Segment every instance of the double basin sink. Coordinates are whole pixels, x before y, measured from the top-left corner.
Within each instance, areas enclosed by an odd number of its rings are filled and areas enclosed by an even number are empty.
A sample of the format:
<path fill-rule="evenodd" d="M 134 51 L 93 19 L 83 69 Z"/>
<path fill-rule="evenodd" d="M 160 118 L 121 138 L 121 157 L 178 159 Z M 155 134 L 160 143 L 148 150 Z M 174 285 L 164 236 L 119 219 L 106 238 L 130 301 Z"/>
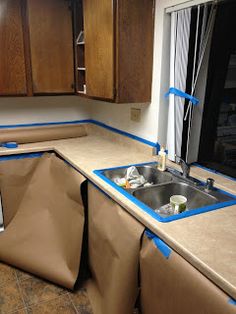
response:
<path fill-rule="evenodd" d="M 142 175 L 150 185 L 146 187 L 142 186 L 134 189 L 130 188 L 127 189 L 116 186 L 118 190 L 123 189 L 122 193 L 127 194 L 126 196 L 159 221 L 166 222 L 198 214 L 231 205 L 236 204 L 236 200 L 235 196 L 213 187 L 213 188 L 209 190 L 204 183 L 193 178 L 184 178 L 180 172 L 170 168 L 164 172 L 158 171 L 156 163 L 143 165 L 137 165 L 136 168 L 141 176 Z M 184 195 L 187 199 L 187 208 L 185 212 L 175 215 L 162 215 L 157 211 L 168 203 L 172 195 Z M 98 175 L 114 186 L 115 181 L 120 178 L 124 178 L 128 167 L 122 167 L 120 168 L 100 170 Z"/>

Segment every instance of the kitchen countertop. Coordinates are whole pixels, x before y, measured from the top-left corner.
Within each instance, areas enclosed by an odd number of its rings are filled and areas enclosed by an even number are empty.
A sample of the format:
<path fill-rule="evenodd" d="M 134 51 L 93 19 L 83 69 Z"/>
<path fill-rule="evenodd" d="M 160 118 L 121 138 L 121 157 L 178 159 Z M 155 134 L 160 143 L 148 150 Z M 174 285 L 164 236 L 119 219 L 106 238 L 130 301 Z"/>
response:
<path fill-rule="evenodd" d="M 167 223 L 162 223 L 157 221 L 93 173 L 93 170 L 146 162 L 155 161 L 150 153 L 150 149 L 136 149 L 135 146 L 137 142 L 132 140 L 135 145 L 124 145 L 119 141 L 115 142 L 112 138 L 89 134 L 88 136 L 72 139 L 61 140 L 19 145 L 18 149 L 10 149 L 0 148 L 0 155 L 6 155 L 18 153 L 45 151 L 53 150 L 70 163 L 90 180 L 103 190 L 131 214 L 137 219 L 160 237 L 170 246 L 200 271 L 234 299 L 236 300 L 236 230 L 235 226 L 236 218 L 236 205 L 210 212 Z M 236 194 L 236 182 L 219 175 L 210 173 L 203 169 L 192 167 L 191 174 L 199 179 L 203 179 L 209 177 L 213 177 L 216 181 L 216 186 L 223 188 L 227 191 Z"/>

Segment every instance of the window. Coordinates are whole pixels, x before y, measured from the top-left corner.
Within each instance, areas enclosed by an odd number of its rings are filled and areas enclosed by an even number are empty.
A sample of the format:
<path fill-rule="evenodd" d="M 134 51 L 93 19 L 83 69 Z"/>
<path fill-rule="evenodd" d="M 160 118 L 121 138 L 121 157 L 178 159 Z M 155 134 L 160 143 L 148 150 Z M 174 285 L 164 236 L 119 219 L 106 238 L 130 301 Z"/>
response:
<path fill-rule="evenodd" d="M 171 42 L 170 75 L 170 87 L 177 89 L 169 95 L 169 110 L 167 144 L 170 160 L 176 160 L 176 156 L 180 156 L 191 163 L 196 161 L 203 165 L 228 175 L 236 177 L 236 55 L 236 40 L 234 34 L 236 27 L 236 1 L 227 0 L 218 2 L 207 3 L 193 7 L 179 10 L 171 13 Z M 177 96 L 176 91 L 185 93 L 188 99 Z M 199 99 L 199 105 L 193 102 Z"/>
<path fill-rule="evenodd" d="M 235 35 L 236 25 L 236 3 L 231 1 L 222 3 L 218 6 L 214 30 L 212 38 L 210 55 L 207 79 L 205 100 L 198 159 L 199 163 L 211 168 L 215 169 L 227 175 L 236 177 L 236 39 Z"/>

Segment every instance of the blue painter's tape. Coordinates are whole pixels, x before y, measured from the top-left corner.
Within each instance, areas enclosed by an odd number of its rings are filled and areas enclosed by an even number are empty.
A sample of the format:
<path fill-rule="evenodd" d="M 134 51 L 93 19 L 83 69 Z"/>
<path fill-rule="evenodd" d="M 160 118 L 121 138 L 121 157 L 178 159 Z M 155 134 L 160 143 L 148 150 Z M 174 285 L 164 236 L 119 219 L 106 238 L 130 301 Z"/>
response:
<path fill-rule="evenodd" d="M 167 217 L 162 217 L 147 205 L 140 201 L 135 197 L 129 193 L 123 188 L 119 186 L 109 179 L 102 174 L 106 170 L 111 170 L 119 168 L 126 168 L 130 166 L 129 164 L 128 166 L 116 167 L 111 168 L 107 169 L 95 170 L 93 172 L 104 181 L 135 204 L 136 205 L 142 210 L 158 221 L 161 222 L 165 223 L 181 219 L 200 214 L 230 206 L 235 205 L 236 203 L 236 196 L 226 192 L 219 189 L 215 189 L 218 191 L 222 193 L 228 193 L 226 194 L 233 198 L 234 199 L 220 203 L 211 205 L 199 208 L 194 209 L 180 213 L 180 214 Z M 140 165 L 144 165 L 146 163 L 141 163 L 143 164 L 136 164 L 136 166 Z"/>
<path fill-rule="evenodd" d="M 207 171 L 221 176 L 233 181 L 236 181 L 236 178 L 231 177 L 227 175 L 221 173 L 216 170 L 208 168 L 197 163 L 195 163 L 191 164 L 197 167 L 201 168 Z"/>
<path fill-rule="evenodd" d="M 132 166 L 138 166 L 153 165 L 157 165 L 157 162 L 146 162 L 142 163 L 134 164 L 130 164 L 123 166 L 119 166 L 115 167 L 107 168 L 96 170 L 94 171 L 102 172 L 110 170 L 120 169 L 124 169 Z"/>
<path fill-rule="evenodd" d="M 151 238 L 155 245 L 164 256 L 167 260 L 168 259 L 170 255 L 172 250 L 171 251 L 170 247 L 157 236 L 150 231 L 151 230 L 146 230 L 145 233 L 150 240 Z"/>
<path fill-rule="evenodd" d="M 167 260 L 168 259 L 171 253 L 171 250 L 168 245 L 165 244 L 160 238 L 156 237 L 153 239 L 153 243 L 154 242 L 156 246 L 164 256 Z"/>
<path fill-rule="evenodd" d="M 20 159 L 31 158 L 37 158 L 42 156 L 45 152 L 38 152 L 36 153 L 26 153 L 18 154 L 8 155 L 4 155 L 0 156 L 0 162 L 4 161 Z"/>
<path fill-rule="evenodd" d="M 112 127 L 105 124 L 96 120 L 90 119 L 86 119 L 82 120 L 67 121 L 59 122 L 55 122 L 37 123 L 25 124 L 5 125 L 0 125 L 0 129 L 14 128 L 31 127 L 41 127 L 45 126 L 64 125 L 78 124 L 91 123 L 100 126 L 107 129 L 111 131 L 122 135 L 133 139 L 143 143 L 149 146 L 157 148 L 157 151 L 160 151 L 160 147 L 159 143 L 155 143 L 132 134 Z"/>
<path fill-rule="evenodd" d="M 235 300 L 231 298 L 230 298 L 228 302 L 230 304 L 236 306 L 236 300 Z"/>
<path fill-rule="evenodd" d="M 10 149 L 17 148 L 18 146 L 19 145 L 15 142 L 5 142 L 7 143 L 2 143 L 0 146 Z"/>
<path fill-rule="evenodd" d="M 178 89 L 173 87 L 171 87 L 170 89 L 169 87 L 169 91 L 165 94 L 165 97 L 167 97 L 171 94 L 175 94 L 173 95 L 178 96 L 189 100 L 193 105 L 197 105 L 199 103 L 199 99 Z"/>
<path fill-rule="evenodd" d="M 32 127 L 50 126 L 57 125 L 67 125 L 76 124 L 91 123 L 91 120 L 89 119 L 85 119 L 83 120 L 76 120 L 70 121 L 54 122 L 50 122 L 36 123 L 24 124 L 6 125 L 0 125 L 0 129 L 15 128 Z"/>
<path fill-rule="evenodd" d="M 145 234 L 149 239 L 153 239 L 156 235 L 153 233 L 148 229 L 145 230 Z"/>
<path fill-rule="evenodd" d="M 95 188 L 104 195 L 108 198 L 113 200 L 110 195 L 109 195 L 103 190 L 96 185 L 96 184 L 89 180 L 89 183 L 93 185 L 94 187 Z"/>

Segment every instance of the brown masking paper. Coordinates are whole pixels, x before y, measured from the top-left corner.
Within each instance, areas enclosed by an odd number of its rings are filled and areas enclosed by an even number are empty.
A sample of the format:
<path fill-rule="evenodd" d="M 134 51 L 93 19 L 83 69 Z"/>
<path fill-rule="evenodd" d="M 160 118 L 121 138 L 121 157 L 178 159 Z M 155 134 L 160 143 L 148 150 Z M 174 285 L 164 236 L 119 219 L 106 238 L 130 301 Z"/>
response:
<path fill-rule="evenodd" d="M 0 162 L 0 186 L 4 216 L 5 231 L 0 234 L 0 260 L 9 264 L 63 286 L 72 289 L 75 283 L 79 271 L 84 221 L 84 210 L 80 191 L 80 187 L 85 178 L 70 166 L 53 154 L 45 154 L 41 157 L 37 158 L 29 158 L 5 161 Z"/>
<path fill-rule="evenodd" d="M 90 184 L 88 188 L 88 202 L 89 216 L 88 220 L 89 228 L 89 261 L 92 277 L 87 283 L 86 287 L 89 295 L 93 310 L 95 314 L 132 314 L 138 293 L 138 275 L 139 263 L 140 241 L 144 228 L 141 224 L 121 207 L 106 195 Z"/>
<path fill-rule="evenodd" d="M 142 314 L 218 314 L 236 314 L 236 306 L 229 304 L 229 297 L 196 269 L 173 250 L 167 260 L 155 245 L 154 242 L 145 235 L 143 241 L 140 257 L 141 277 L 141 304 Z"/>
<path fill-rule="evenodd" d="M 2 129 L 0 135 L 0 142 L 8 142 L 13 141 L 19 143 L 30 143 L 46 141 L 62 139 L 71 138 L 81 137 L 87 135 L 84 125 L 58 125 L 56 126 L 29 127 L 16 128 Z"/>

